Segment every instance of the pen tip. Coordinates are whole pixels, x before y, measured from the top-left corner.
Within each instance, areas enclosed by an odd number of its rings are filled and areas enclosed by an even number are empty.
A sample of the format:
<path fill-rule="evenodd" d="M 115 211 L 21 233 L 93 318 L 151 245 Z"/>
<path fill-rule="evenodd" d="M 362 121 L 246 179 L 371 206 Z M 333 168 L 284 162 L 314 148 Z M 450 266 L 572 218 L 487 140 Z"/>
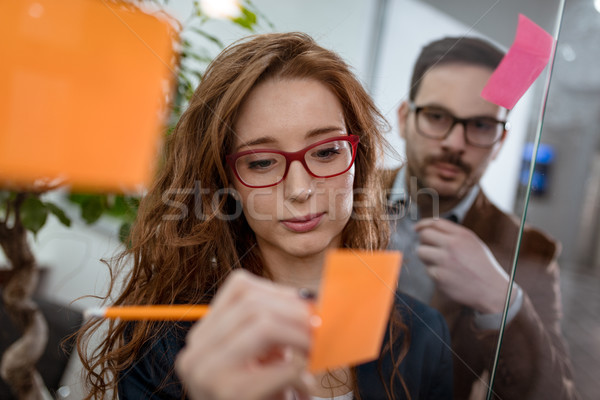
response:
<path fill-rule="evenodd" d="M 315 300 L 316 298 L 316 294 L 313 290 L 306 288 L 301 288 L 298 290 L 298 294 L 302 299 L 309 300 Z"/>
<path fill-rule="evenodd" d="M 105 308 L 90 308 L 85 310 L 83 314 L 84 318 L 84 319 L 95 318 L 101 318 L 105 316 Z"/>

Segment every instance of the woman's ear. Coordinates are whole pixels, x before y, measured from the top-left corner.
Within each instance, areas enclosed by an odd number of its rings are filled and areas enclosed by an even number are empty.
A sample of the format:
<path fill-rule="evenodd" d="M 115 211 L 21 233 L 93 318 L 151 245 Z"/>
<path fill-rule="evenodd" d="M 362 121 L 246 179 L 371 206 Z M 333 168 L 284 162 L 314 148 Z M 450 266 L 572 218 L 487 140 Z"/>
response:
<path fill-rule="evenodd" d="M 400 106 L 399 106 L 397 111 L 398 119 L 399 133 L 401 138 L 406 139 L 406 127 L 408 115 L 410 110 L 409 105 L 407 101 L 403 101 Z"/>

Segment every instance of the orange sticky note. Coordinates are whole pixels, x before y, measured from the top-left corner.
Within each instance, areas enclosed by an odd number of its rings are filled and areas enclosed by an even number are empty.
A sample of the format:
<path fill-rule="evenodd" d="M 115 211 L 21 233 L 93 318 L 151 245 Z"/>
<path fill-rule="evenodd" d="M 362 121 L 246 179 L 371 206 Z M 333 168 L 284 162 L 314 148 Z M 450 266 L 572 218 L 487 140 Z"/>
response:
<path fill-rule="evenodd" d="M 30 184 L 38 178 L 60 179 L 76 188 L 91 190 L 131 190 L 147 184 L 152 176 L 158 148 L 167 114 L 166 96 L 171 92 L 176 58 L 173 49 L 176 33 L 169 22 L 143 12 L 130 3 L 98 0 L 21 0 L 0 2 L 2 21 L 0 25 L 0 66 L 0 185 Z"/>
<path fill-rule="evenodd" d="M 327 254 L 325 268 L 316 309 L 317 314 L 322 318 L 322 325 L 314 331 L 313 342 L 309 363 L 310 370 L 315 372 L 330 368 L 352 365 L 370 361 L 378 357 L 395 295 L 402 256 L 399 251 L 371 252 L 349 249 L 332 251 Z"/>

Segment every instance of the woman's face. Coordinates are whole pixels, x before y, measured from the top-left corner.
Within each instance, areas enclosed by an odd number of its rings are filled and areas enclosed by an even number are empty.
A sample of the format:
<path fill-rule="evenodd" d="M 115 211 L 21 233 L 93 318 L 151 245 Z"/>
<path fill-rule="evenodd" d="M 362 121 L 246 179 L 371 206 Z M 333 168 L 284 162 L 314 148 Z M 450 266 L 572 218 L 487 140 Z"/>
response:
<path fill-rule="evenodd" d="M 316 178 L 310 175 L 299 160 L 290 163 L 286 179 L 274 186 L 262 188 L 250 188 L 234 178 L 234 187 L 240 195 L 244 214 L 257 239 L 262 252 L 302 258 L 319 254 L 331 247 L 339 247 L 341 243 L 341 233 L 352 212 L 353 196 L 354 166 L 341 175 L 329 178 Z M 322 140 L 346 136 L 347 132 L 342 107 L 335 95 L 325 86 L 316 80 L 304 79 L 271 79 L 257 85 L 249 94 L 242 106 L 234 128 L 235 136 L 232 154 L 248 150 L 269 149 L 287 152 L 295 152 Z M 259 161 L 246 161 L 243 165 L 259 175 L 274 162 L 263 156 Z M 327 152 L 308 152 L 315 157 L 325 157 Z"/>

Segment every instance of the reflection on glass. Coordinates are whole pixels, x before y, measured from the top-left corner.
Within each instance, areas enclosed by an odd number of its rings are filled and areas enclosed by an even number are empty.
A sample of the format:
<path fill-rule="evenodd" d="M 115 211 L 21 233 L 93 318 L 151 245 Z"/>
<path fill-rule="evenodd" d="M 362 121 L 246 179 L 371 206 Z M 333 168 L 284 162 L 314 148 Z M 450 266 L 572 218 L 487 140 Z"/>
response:
<path fill-rule="evenodd" d="M 600 262 L 598 249 L 600 242 L 600 205 L 599 183 L 600 166 L 599 162 L 600 146 L 598 103 L 600 91 L 600 75 L 597 69 L 600 50 L 596 44 L 600 35 L 600 20 L 593 1 L 581 0 L 566 1 L 552 80 L 549 91 L 547 110 L 541 137 L 541 145 L 552 146 L 555 156 L 545 177 L 546 189 L 543 194 L 532 196 L 529 202 L 527 217 L 528 223 L 541 227 L 563 244 L 560 259 L 560 285 L 562 292 L 562 331 L 568 345 L 573 367 L 575 385 L 582 399 L 596 399 L 600 390 L 597 374 L 600 364 L 600 291 Z"/>
<path fill-rule="evenodd" d="M 455 353 L 455 398 L 482 398 L 577 399 L 567 347 L 560 331 L 561 307 L 558 260 L 560 245 L 546 232 L 529 226 L 523 227 L 519 220 L 526 211 L 526 190 L 518 191 L 520 170 L 525 170 L 528 178 L 533 163 L 522 159 L 523 149 L 528 141 L 537 149 L 536 130 L 547 90 L 548 70 L 539 78 L 536 85 L 507 116 L 514 127 L 504 134 L 498 145 L 486 150 L 469 144 L 465 124 L 453 124 L 447 135 L 423 135 L 423 121 L 418 118 L 423 107 L 442 109 L 460 121 L 481 116 L 502 120 L 507 117 L 499 107 L 482 101 L 479 95 L 495 66 L 467 57 L 461 48 L 466 36 L 491 35 L 491 39 L 507 47 L 506 32 L 515 33 L 507 27 L 510 21 L 516 22 L 518 12 L 523 13 L 552 33 L 560 5 L 539 15 L 532 12 L 532 2 L 510 3 L 510 9 L 494 9 L 494 3 L 454 2 L 430 2 L 439 9 L 428 8 L 412 2 L 391 5 L 389 15 L 388 38 L 383 47 L 380 80 L 374 85 L 376 97 L 390 116 L 397 109 L 397 123 L 394 134 L 401 136 L 406 158 L 402 166 L 388 159 L 388 167 L 402 167 L 390 182 L 392 202 L 405 198 L 408 191 L 411 201 L 408 207 L 418 209 L 397 222 L 391 246 L 405 251 L 405 262 L 399 288 L 441 310 L 452 333 L 452 348 Z M 424 45 L 445 36 L 463 38 L 440 50 L 440 55 L 428 54 L 422 58 L 431 58 L 433 65 L 411 66 Z M 407 43 L 405 52 L 393 51 L 400 46 L 398 39 L 409 36 L 420 44 Z M 418 26 L 424 15 L 438 28 L 426 32 Z M 536 172 L 543 178 L 551 170 L 551 166 L 540 163 Z M 405 82 L 395 87 L 397 79 L 398 70 Z M 516 270 L 515 285 L 510 285 L 510 274 Z M 502 35 L 494 35 L 492 24 L 501 31 Z M 498 358 L 495 352 L 501 342 Z M 439 119 L 439 113 L 431 116 Z"/>

